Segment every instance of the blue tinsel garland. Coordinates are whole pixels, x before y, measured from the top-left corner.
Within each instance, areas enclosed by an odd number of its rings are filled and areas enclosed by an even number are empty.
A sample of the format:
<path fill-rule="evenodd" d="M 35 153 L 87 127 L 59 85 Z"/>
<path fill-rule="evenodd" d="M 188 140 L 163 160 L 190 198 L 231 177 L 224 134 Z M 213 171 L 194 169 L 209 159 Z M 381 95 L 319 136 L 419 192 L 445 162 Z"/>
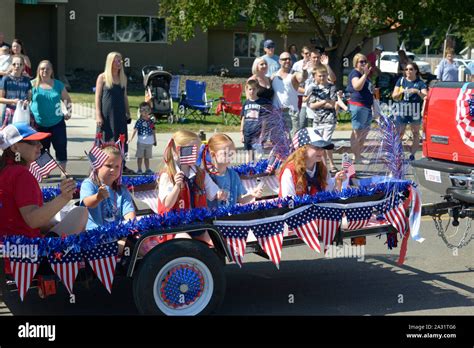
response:
<path fill-rule="evenodd" d="M 151 230 L 158 230 L 190 224 L 232 215 L 261 211 L 289 206 L 289 201 L 295 207 L 297 206 L 338 200 L 342 200 L 355 197 L 371 196 L 379 193 L 392 192 L 402 192 L 407 190 L 410 185 L 415 185 L 410 181 L 399 181 L 395 183 L 391 182 L 379 183 L 375 185 L 357 188 L 351 188 L 338 192 L 320 192 L 313 196 L 306 195 L 299 197 L 289 197 L 268 202 L 264 201 L 242 206 L 221 207 L 212 210 L 199 208 L 186 211 L 171 212 L 164 215 L 155 214 L 122 224 L 112 223 L 98 228 L 62 238 L 30 238 L 22 236 L 9 236 L 0 239 L 5 243 L 21 245 L 30 244 L 38 245 L 39 255 L 43 256 L 56 252 L 62 252 L 69 249 L 75 252 L 92 249 L 98 245 L 123 238 L 135 233 L 141 234 Z"/>

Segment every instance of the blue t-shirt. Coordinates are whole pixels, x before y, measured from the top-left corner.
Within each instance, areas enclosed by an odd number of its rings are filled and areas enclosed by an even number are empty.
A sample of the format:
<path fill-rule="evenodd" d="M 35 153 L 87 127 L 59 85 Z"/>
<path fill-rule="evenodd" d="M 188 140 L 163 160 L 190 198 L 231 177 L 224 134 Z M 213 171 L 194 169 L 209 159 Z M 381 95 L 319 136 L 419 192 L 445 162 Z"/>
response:
<path fill-rule="evenodd" d="M 363 87 L 359 92 L 355 90 L 352 85 L 352 79 L 355 77 L 361 78 L 363 74 L 362 74 L 354 68 L 350 73 L 348 77 L 348 82 L 347 91 L 351 93 L 350 100 L 359 103 L 363 104 L 366 108 L 371 108 L 373 102 L 372 85 L 371 83 L 367 78 Z"/>
<path fill-rule="evenodd" d="M 263 110 L 261 106 L 266 104 L 269 102 L 261 98 L 256 99 L 258 100 L 252 101 L 247 99 L 243 105 L 242 110 L 242 116 L 244 119 L 244 125 L 243 132 L 246 137 L 251 137 L 258 136 L 258 134 L 261 130 L 261 120 L 259 119 L 263 112 Z"/>
<path fill-rule="evenodd" d="M 458 71 L 459 67 L 457 63 L 458 62 L 453 61 L 453 63 L 449 63 L 448 60 L 444 59 L 440 62 L 437 75 L 438 80 L 445 81 L 453 82 L 457 82 L 458 80 Z"/>
<path fill-rule="evenodd" d="M 121 185 L 117 191 L 114 191 L 111 187 L 107 187 L 109 194 L 109 198 L 100 202 L 96 208 L 88 208 L 89 214 L 86 230 L 93 229 L 111 222 L 118 222 L 122 221 L 124 216 L 131 212 L 134 212 L 133 200 L 128 190 L 125 186 Z M 88 197 L 97 193 L 99 188 L 91 179 L 85 179 L 81 185 L 80 194 L 81 205 L 84 198 Z"/>
<path fill-rule="evenodd" d="M 243 186 L 239 176 L 235 170 L 228 168 L 224 175 L 216 175 L 212 174 L 210 175 L 213 180 L 220 189 L 228 192 L 229 194 L 228 201 L 218 201 L 217 199 L 213 201 L 207 201 L 209 208 L 215 208 L 219 206 L 228 205 L 234 205 L 238 203 L 239 197 L 246 194 L 247 192 Z"/>
<path fill-rule="evenodd" d="M 399 102 L 400 106 L 398 110 L 398 115 L 403 116 L 411 116 L 415 120 L 420 119 L 421 115 L 421 108 L 423 100 L 418 94 L 404 94 L 402 98 Z M 421 79 L 417 77 L 416 80 L 412 81 L 407 80 L 404 76 L 396 82 L 396 87 L 402 86 L 404 91 L 405 90 L 414 88 L 420 90 L 427 88 L 425 83 Z"/>
<path fill-rule="evenodd" d="M 265 55 L 261 57 L 266 61 L 268 68 L 266 75 L 268 77 L 270 77 L 280 69 L 279 57 L 277 55 L 273 55 L 272 57 L 267 56 L 269 55 Z"/>
<path fill-rule="evenodd" d="M 30 79 L 27 76 L 15 77 L 6 74 L 0 82 L 0 90 L 5 90 L 5 99 L 16 99 L 25 100 L 28 98 L 28 94 L 31 89 Z M 17 105 L 8 105 L 8 108 L 15 109 Z"/>
<path fill-rule="evenodd" d="M 59 80 L 54 80 L 53 89 L 44 89 L 40 87 L 32 87 L 32 96 L 31 111 L 33 114 L 37 124 L 43 127 L 51 127 L 57 124 L 62 120 L 64 116 L 61 109 L 61 95 L 65 85 Z"/>
<path fill-rule="evenodd" d="M 135 129 L 137 129 L 138 136 L 137 139 L 138 143 L 145 144 L 153 144 L 154 142 L 154 137 L 153 135 L 155 131 L 155 127 L 154 123 L 151 119 L 147 120 L 140 118 L 136 121 L 134 128 Z"/>

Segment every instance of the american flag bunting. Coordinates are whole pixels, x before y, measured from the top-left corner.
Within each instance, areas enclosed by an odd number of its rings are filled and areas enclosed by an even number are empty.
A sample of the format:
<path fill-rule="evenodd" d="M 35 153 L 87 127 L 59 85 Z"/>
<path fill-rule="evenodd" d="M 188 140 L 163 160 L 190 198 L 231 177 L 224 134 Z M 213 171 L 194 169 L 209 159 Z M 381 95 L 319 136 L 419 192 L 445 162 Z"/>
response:
<path fill-rule="evenodd" d="M 251 227 L 241 224 L 223 225 L 216 221 L 215 224 L 219 231 L 223 236 L 226 242 L 230 252 L 231 256 L 231 260 L 239 265 L 239 267 L 242 267 L 245 251 L 247 238 L 250 228 Z"/>
<path fill-rule="evenodd" d="M 290 217 L 285 221 L 289 228 L 295 232 L 299 238 L 305 242 L 310 248 L 320 253 L 321 248 L 320 243 L 318 237 L 318 231 L 316 211 L 313 206 L 309 206 L 308 208 L 297 214 Z"/>
<path fill-rule="evenodd" d="M 367 207 L 359 207 L 345 210 L 345 212 L 348 223 L 348 230 L 353 230 L 360 229 L 367 225 L 372 215 L 374 209 L 372 205 Z"/>
<path fill-rule="evenodd" d="M 111 294 L 111 290 L 116 266 L 117 262 L 118 246 L 117 242 L 111 242 L 113 243 L 104 244 L 97 246 L 91 250 L 84 251 L 84 257 L 89 263 L 92 268 L 99 279 Z"/>
<path fill-rule="evenodd" d="M 83 255 L 79 253 L 69 252 L 61 253 L 57 252 L 49 256 L 49 262 L 52 268 L 59 278 L 63 283 L 70 294 L 73 294 L 73 286 L 79 270 L 80 263 L 83 259 Z"/>
<path fill-rule="evenodd" d="M 406 216 L 404 207 L 402 203 L 389 210 L 384 213 L 384 215 L 385 219 L 399 232 L 401 236 L 404 236 L 406 231 L 407 223 L 407 218 Z"/>
<path fill-rule="evenodd" d="M 23 301 L 24 297 L 27 292 L 36 273 L 38 269 L 41 260 L 33 261 L 27 258 L 15 258 L 11 257 L 10 260 L 10 267 L 14 277 L 15 282 L 17 286 L 21 300 Z"/>
<path fill-rule="evenodd" d="M 283 232 L 284 225 L 283 221 L 276 221 L 274 222 L 264 223 L 252 226 L 252 231 L 257 239 L 260 245 L 278 269 L 281 258 L 281 254 L 283 238 Z"/>
<path fill-rule="evenodd" d="M 47 176 L 50 172 L 58 166 L 57 162 L 54 160 L 48 152 L 44 152 L 37 160 L 31 163 L 29 170 L 37 180 L 38 182 L 42 182 L 43 176 Z"/>
<path fill-rule="evenodd" d="M 317 217 L 316 223 L 318 230 L 319 235 L 321 236 L 326 250 L 333 240 L 336 233 L 340 226 L 342 217 L 342 212 L 336 208 L 316 206 L 313 208 Z"/>

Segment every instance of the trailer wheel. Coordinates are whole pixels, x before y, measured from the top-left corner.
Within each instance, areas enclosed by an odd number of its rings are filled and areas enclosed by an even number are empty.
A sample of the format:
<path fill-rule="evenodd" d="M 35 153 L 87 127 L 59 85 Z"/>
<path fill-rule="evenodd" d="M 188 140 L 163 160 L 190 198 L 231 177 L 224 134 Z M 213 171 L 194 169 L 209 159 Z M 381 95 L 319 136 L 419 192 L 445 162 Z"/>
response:
<path fill-rule="evenodd" d="M 225 291 L 225 278 L 223 264 L 214 251 L 198 241 L 182 239 L 177 239 L 159 245 L 145 256 L 133 280 L 133 292 L 135 304 L 141 314 L 164 315 L 177 315 L 181 316 L 210 314 L 221 305 Z"/>

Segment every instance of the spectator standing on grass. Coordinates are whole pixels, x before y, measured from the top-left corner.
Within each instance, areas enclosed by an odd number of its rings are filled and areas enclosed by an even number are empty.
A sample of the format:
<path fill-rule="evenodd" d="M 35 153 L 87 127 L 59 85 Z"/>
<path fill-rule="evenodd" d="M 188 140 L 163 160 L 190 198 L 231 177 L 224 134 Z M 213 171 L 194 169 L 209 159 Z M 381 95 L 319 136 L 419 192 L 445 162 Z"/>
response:
<path fill-rule="evenodd" d="M 277 55 L 275 55 L 275 43 L 271 40 L 266 40 L 264 43 L 264 50 L 266 54 L 263 57 L 267 63 L 268 69 L 266 75 L 266 76 L 271 78 L 273 74 L 277 72 L 280 68 L 280 65 L 279 60 Z"/>
<path fill-rule="evenodd" d="M 278 109 L 282 109 L 282 116 L 287 129 L 292 137 L 299 128 L 298 86 L 307 79 L 308 75 L 307 69 L 310 68 L 309 62 L 303 65 L 301 73 L 290 74 L 291 58 L 289 52 L 285 52 L 280 55 L 280 61 L 281 67 L 273 77 L 272 80 L 272 86 L 275 92 L 273 99 L 273 106 Z"/>
<path fill-rule="evenodd" d="M 415 62 L 407 64 L 404 76 L 399 79 L 396 84 L 391 97 L 395 100 L 401 100 L 398 104 L 397 123 L 400 134 L 400 139 L 402 139 L 407 125 L 410 124 L 413 135 L 413 142 L 410 153 L 409 160 L 414 160 L 419 146 L 420 138 L 421 113 L 423 101 L 427 94 L 427 89 L 426 84 L 420 79 L 420 70 Z"/>
<path fill-rule="evenodd" d="M 34 116 L 38 131 L 43 132 L 50 133 L 52 137 L 48 137 L 42 140 L 43 150 L 49 150 L 52 143 L 55 151 L 57 161 L 66 172 L 67 160 L 67 138 L 66 125 L 65 121 L 70 119 L 71 99 L 64 85 L 61 81 L 54 79 L 54 73 L 52 63 L 47 60 L 43 60 L 39 64 L 37 69 L 36 78 L 31 82 L 32 86 L 32 96 L 31 111 Z M 62 111 L 61 100 L 66 105 L 65 112 Z M 61 176 L 65 176 L 62 172 Z"/>
<path fill-rule="evenodd" d="M 454 50 L 451 48 L 446 49 L 445 58 L 441 60 L 439 66 L 437 75 L 437 79 L 442 81 L 457 82 L 458 80 L 458 75 L 459 65 L 454 60 Z"/>
<path fill-rule="evenodd" d="M 254 80 L 258 82 L 257 89 L 256 88 L 257 97 L 266 100 L 265 104 L 271 104 L 273 98 L 274 92 L 272 88 L 272 83 L 270 78 L 266 76 L 268 70 L 268 66 L 265 59 L 263 57 L 259 57 L 254 60 L 252 68 L 252 76 L 246 81 Z M 246 96 L 248 99 L 249 97 L 247 94 Z"/>
<path fill-rule="evenodd" d="M 142 174 L 142 165 L 143 159 L 145 164 L 145 174 L 151 174 L 155 173 L 150 168 L 150 160 L 152 157 L 153 146 L 157 145 L 155 129 L 155 125 L 151 118 L 151 110 L 150 105 L 146 102 L 142 102 L 139 106 L 140 118 L 136 121 L 132 135 L 129 140 L 129 144 L 138 133 L 137 142 L 137 149 L 136 154 L 138 171 L 137 169 L 137 174 Z"/>
<path fill-rule="evenodd" d="M 28 105 L 31 98 L 31 88 L 30 79 L 23 75 L 24 67 L 24 58 L 21 56 L 13 56 L 10 70 L 10 73 L 2 78 L 0 82 L 0 103 L 6 104 L 2 119 L 1 129 L 12 122 L 15 110 L 18 102 L 22 101 L 24 106 Z"/>
<path fill-rule="evenodd" d="M 104 134 L 104 141 L 118 141 L 121 134 L 125 135 L 124 153 L 128 152 L 127 137 L 128 139 L 127 124 L 131 122 L 131 119 L 127 94 L 127 79 L 124 71 L 122 55 L 117 52 L 111 52 L 107 55 L 104 72 L 99 75 L 97 79 L 95 94 L 96 118 L 97 126 Z M 124 163 L 123 174 L 130 174 L 134 172 L 127 168 Z"/>
<path fill-rule="evenodd" d="M 302 102 L 305 89 L 305 87 L 309 83 L 310 75 L 305 82 L 301 83 L 298 89 L 298 105 L 300 109 L 299 118 L 299 128 L 303 128 L 307 126 L 306 117 L 306 104 Z M 291 72 L 292 74 L 297 72 L 301 73 L 303 64 L 309 62 L 311 57 L 310 58 L 311 52 L 307 46 L 303 46 L 301 53 L 303 58 L 292 65 Z"/>
<path fill-rule="evenodd" d="M 11 46 L 11 51 L 13 55 L 19 55 L 23 56 L 25 63 L 24 70 L 24 74 L 28 76 L 28 77 L 32 77 L 32 69 L 30 60 L 28 56 L 26 55 L 24 47 L 22 42 L 18 39 L 14 39 Z"/>
<path fill-rule="evenodd" d="M 369 164 L 367 160 L 363 158 L 361 154 L 365 140 L 369 132 L 372 119 L 372 106 L 373 102 L 372 85 L 368 77 L 371 71 L 367 63 L 367 59 L 363 54 L 357 53 L 353 59 L 353 64 L 354 68 L 350 73 L 348 77 L 348 84 L 347 91 L 351 93 L 349 104 L 349 110 L 351 113 L 352 128 L 351 141 L 351 147 L 354 154 L 354 159 L 355 163 Z"/>

